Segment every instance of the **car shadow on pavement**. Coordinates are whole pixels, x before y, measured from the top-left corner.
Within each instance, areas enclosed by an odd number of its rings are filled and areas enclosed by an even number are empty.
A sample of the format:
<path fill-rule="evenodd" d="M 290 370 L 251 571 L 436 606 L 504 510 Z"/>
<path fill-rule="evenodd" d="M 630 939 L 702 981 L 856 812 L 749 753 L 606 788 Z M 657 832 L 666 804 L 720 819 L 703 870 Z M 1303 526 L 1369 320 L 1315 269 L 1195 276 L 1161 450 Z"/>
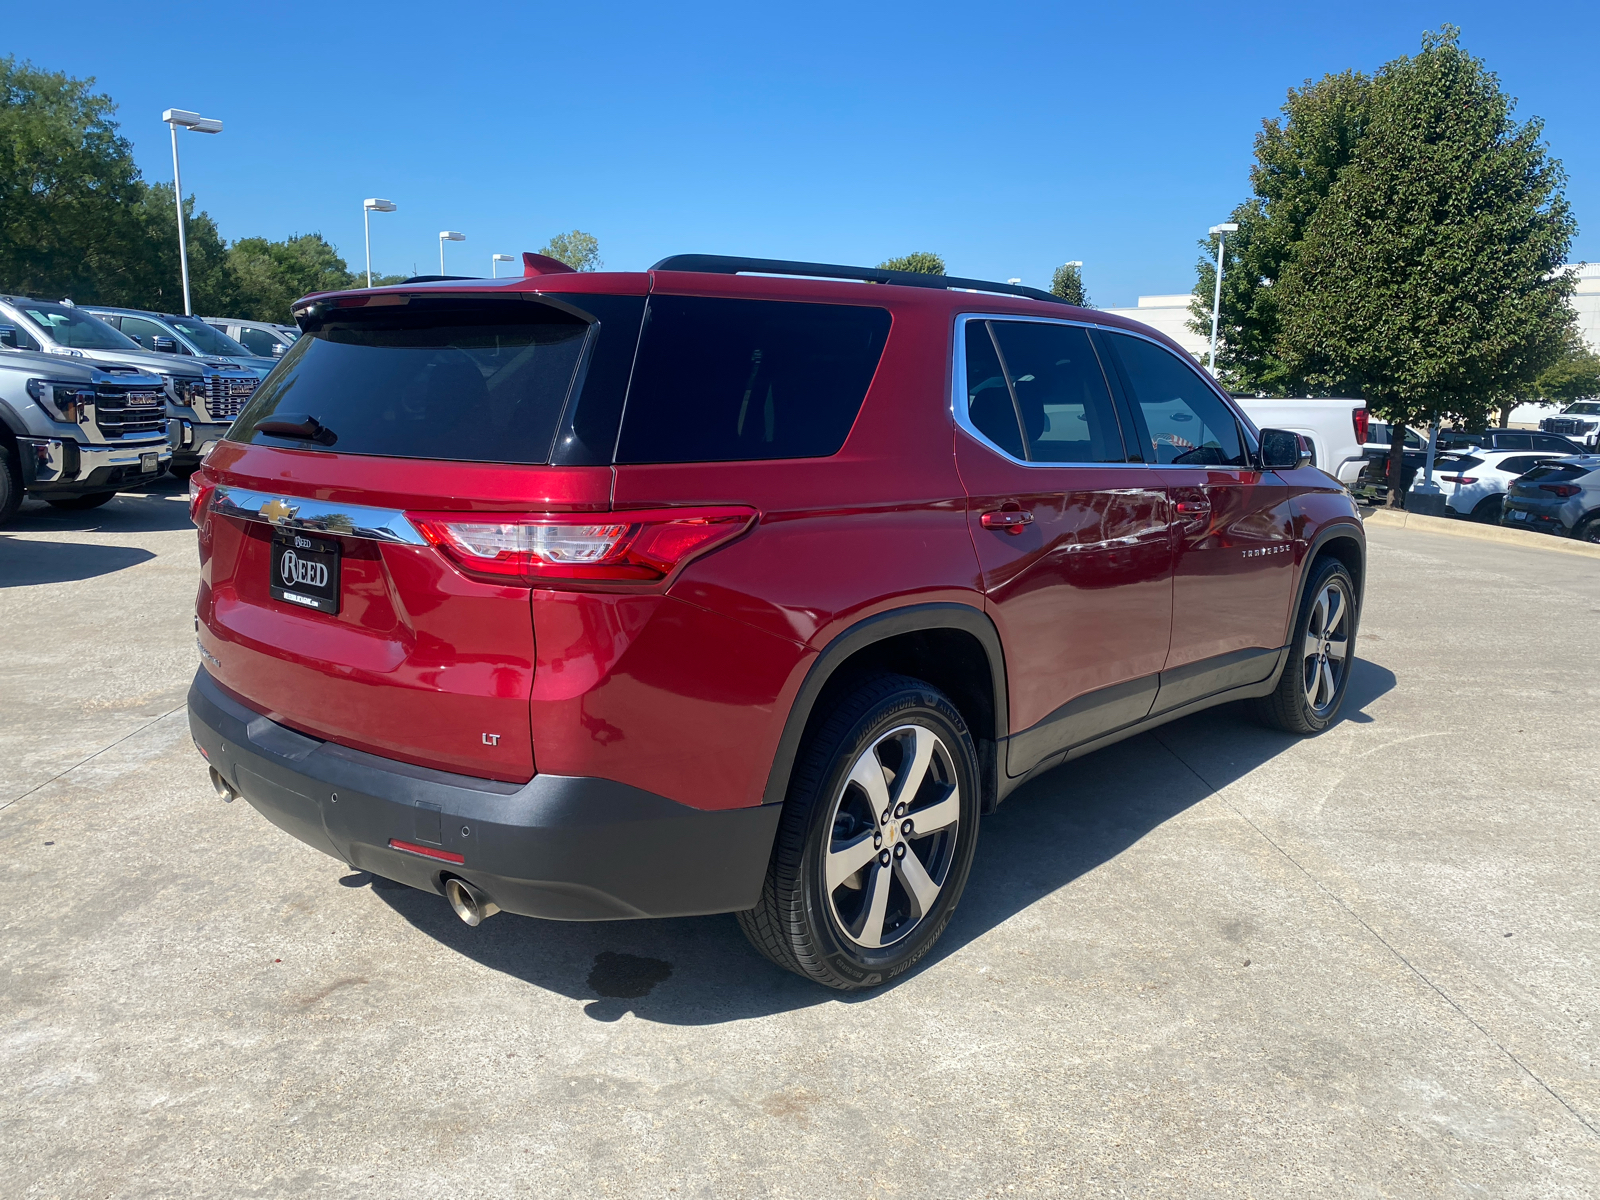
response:
<path fill-rule="evenodd" d="M 154 552 L 136 547 L 44 541 L 0 536 L 0 588 L 83 580 L 115 572 L 155 558 Z"/>
<path fill-rule="evenodd" d="M 129 534 L 174 531 L 192 528 L 189 517 L 187 482 L 168 476 L 135 491 L 120 492 L 115 498 L 98 508 L 80 511 L 58 509 L 43 502 L 29 499 L 11 520 L 7 531 L 15 533 L 51 532 L 93 532 L 113 534 Z"/>
<path fill-rule="evenodd" d="M 1210 710 L 1089 755 L 1039 777 L 1010 796 L 997 812 L 985 819 L 966 893 L 943 937 L 924 961 L 890 987 L 938 966 L 1008 919 L 1120 854 L 1151 831 L 1293 745 L 1298 738 L 1257 725 L 1237 703 Z M 587 1016 L 611 1022 L 630 1011 L 639 1019 L 675 1025 L 703 1025 L 759 1017 L 829 1002 L 868 1003 L 886 991 L 839 994 L 767 963 L 745 940 L 731 915 L 649 921 L 565 923 L 502 915 L 472 929 L 461 923 L 442 898 L 360 873 L 342 880 L 349 886 L 371 886 L 377 895 L 416 928 L 474 961 L 538 987 L 584 1001 Z M 1362 709 L 1396 685 L 1393 673 L 1358 658 L 1340 720 L 1370 721 Z M 1207 756 L 1205 781 L 1167 747 L 1200 737 L 1216 752 Z"/>

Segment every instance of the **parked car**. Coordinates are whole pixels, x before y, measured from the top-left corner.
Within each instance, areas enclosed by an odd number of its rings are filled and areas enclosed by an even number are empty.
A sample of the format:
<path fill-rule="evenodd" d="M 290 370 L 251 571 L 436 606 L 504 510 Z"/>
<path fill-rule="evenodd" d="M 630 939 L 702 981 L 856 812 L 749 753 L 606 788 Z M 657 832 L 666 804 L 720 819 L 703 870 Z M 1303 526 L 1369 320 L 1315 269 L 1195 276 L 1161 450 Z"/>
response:
<path fill-rule="evenodd" d="M 1365 447 L 1370 432 L 1366 400 L 1338 398 L 1263 398 L 1236 394 L 1237 403 L 1257 426 L 1281 428 L 1297 433 L 1306 439 L 1312 451 L 1312 463 L 1348 486 L 1356 482 L 1366 462 Z"/>
<path fill-rule="evenodd" d="M 1437 448 L 1456 450 L 1481 448 L 1487 450 L 1539 451 L 1551 454 L 1569 455 L 1583 453 L 1583 447 L 1568 438 L 1545 432 L 1509 429 L 1492 429 L 1474 433 L 1442 429 L 1437 440 Z"/>
<path fill-rule="evenodd" d="M 267 322 L 229 318 L 207 317 L 205 321 L 214 328 L 245 347 L 253 354 L 262 358 L 276 359 L 288 351 L 299 334 L 298 328 Z"/>
<path fill-rule="evenodd" d="M 53 302 L 18 296 L 0 296 L 0 351 L 39 351 L 116 367 L 126 365 L 161 375 L 165 384 L 167 428 L 173 474 L 186 477 L 225 430 L 260 381 L 258 373 L 221 358 L 180 357 L 143 348 L 109 324 L 67 301 Z"/>
<path fill-rule="evenodd" d="M 1540 429 L 1549 433 L 1566 436 L 1589 450 L 1600 448 L 1600 398 L 1580 400 L 1569 405 L 1557 416 L 1544 418 L 1540 423 Z"/>
<path fill-rule="evenodd" d="M 163 379 L 154 373 L 31 351 L 0 353 L 0 526 L 10 521 L 27 494 L 64 509 L 90 509 L 105 503 L 120 489 L 155 480 L 169 461 Z"/>
<path fill-rule="evenodd" d="M 531 259 L 525 279 L 407 285 L 369 294 L 314 295 L 295 306 L 303 334 L 190 484 L 202 563 L 196 618 L 203 661 L 189 694 L 190 728 L 223 793 L 241 795 L 282 829 L 343 862 L 446 897 L 470 925 L 499 910 L 575 921 L 734 912 L 753 944 L 776 964 L 835 988 L 872 987 L 909 969 L 939 937 L 965 885 L 981 815 L 1050 767 L 1179 716 L 1241 698 L 1276 727 L 1311 735 L 1335 721 L 1350 677 L 1364 573 L 1364 531 L 1353 502 L 1287 431 L 1257 430 L 1179 346 L 1147 327 L 1015 285 L 804 263 L 683 255 L 640 273 L 583 273 Z"/>
<path fill-rule="evenodd" d="M 1502 524 L 1541 530 L 1600 544 L 1600 456 L 1589 455 L 1536 466 L 1510 486 L 1505 499 Z"/>
<path fill-rule="evenodd" d="M 140 345 L 154 352 L 221 359 L 252 371 L 261 379 L 276 365 L 272 357 L 258 355 L 200 318 L 143 310 L 85 305 L 87 311 L 112 325 Z"/>
<path fill-rule="evenodd" d="M 1469 454 L 1454 452 L 1436 456 L 1434 479 L 1444 493 L 1446 509 L 1452 514 L 1490 523 L 1499 522 L 1504 494 L 1515 480 L 1541 463 L 1565 461 L 1564 457 L 1505 450 L 1476 450 Z M 1425 477 L 1419 472 L 1412 486 L 1413 492 Z"/>

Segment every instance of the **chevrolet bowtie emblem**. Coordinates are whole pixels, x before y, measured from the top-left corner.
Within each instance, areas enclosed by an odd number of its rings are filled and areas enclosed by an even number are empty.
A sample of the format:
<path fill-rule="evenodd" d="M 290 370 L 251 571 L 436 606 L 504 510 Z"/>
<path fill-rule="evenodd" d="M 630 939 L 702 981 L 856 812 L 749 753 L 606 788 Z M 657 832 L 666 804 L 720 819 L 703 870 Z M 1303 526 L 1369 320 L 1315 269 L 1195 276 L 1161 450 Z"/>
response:
<path fill-rule="evenodd" d="M 275 498 L 262 504 L 259 510 L 260 515 L 270 522 L 279 524 L 294 516 L 298 510 L 298 506 L 293 506 L 280 498 Z"/>

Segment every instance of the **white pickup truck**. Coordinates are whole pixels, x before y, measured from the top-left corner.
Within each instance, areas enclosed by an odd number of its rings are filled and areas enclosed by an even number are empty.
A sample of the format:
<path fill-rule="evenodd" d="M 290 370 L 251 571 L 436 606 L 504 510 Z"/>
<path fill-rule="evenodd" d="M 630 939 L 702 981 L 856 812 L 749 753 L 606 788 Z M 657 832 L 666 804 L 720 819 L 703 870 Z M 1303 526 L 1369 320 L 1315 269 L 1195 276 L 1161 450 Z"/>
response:
<path fill-rule="evenodd" d="M 1313 463 L 1348 487 L 1358 478 L 1365 464 L 1364 445 L 1367 438 L 1368 415 L 1365 400 L 1345 398 L 1263 398 L 1236 394 L 1236 400 L 1258 428 L 1275 428 L 1303 434 L 1313 449 Z"/>

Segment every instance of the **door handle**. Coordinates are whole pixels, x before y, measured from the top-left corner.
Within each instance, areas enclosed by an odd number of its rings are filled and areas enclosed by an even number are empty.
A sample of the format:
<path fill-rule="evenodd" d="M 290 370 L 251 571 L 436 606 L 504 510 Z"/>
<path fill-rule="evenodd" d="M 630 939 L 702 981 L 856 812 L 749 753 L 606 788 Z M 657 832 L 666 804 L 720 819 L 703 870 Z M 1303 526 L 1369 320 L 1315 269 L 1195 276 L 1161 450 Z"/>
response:
<path fill-rule="evenodd" d="M 1212 506 L 1208 500 L 1200 499 L 1198 500 L 1181 500 L 1176 502 L 1175 506 L 1177 513 L 1192 516 L 1209 514 L 1212 510 Z"/>
<path fill-rule="evenodd" d="M 980 519 L 983 527 L 989 529 L 1002 529 L 1013 535 L 1021 534 L 1024 526 L 1032 523 L 1034 518 L 1031 512 L 1014 509 L 1002 509 L 983 513 Z"/>

